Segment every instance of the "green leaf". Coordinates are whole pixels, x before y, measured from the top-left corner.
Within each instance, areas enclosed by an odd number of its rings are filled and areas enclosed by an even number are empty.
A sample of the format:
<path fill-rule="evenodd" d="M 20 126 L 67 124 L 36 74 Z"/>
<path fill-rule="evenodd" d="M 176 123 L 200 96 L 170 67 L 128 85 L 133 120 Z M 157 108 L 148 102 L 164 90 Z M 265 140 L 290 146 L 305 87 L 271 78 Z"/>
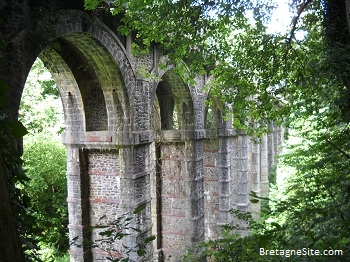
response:
<path fill-rule="evenodd" d="M 137 252 L 138 256 L 144 256 L 146 253 L 147 252 L 143 249 L 138 249 Z"/>
<path fill-rule="evenodd" d="M 141 205 L 134 210 L 133 214 L 138 214 L 142 212 L 146 207 L 146 204 L 143 204 Z"/>
<path fill-rule="evenodd" d="M 99 232 L 99 235 L 103 236 L 107 236 L 108 237 L 112 235 L 113 233 L 113 231 L 109 230 L 105 231 Z"/>
<path fill-rule="evenodd" d="M 151 242 L 156 239 L 156 236 L 153 235 L 153 236 L 146 238 L 144 242 L 146 244 L 150 242 Z"/>
<path fill-rule="evenodd" d="M 129 229 L 131 229 L 137 232 L 141 232 L 143 231 L 139 229 L 134 227 L 129 227 Z"/>
<path fill-rule="evenodd" d="M 84 2 L 84 6 L 86 10 L 93 10 L 97 8 L 98 6 L 102 1 L 103 0 L 85 0 Z"/>

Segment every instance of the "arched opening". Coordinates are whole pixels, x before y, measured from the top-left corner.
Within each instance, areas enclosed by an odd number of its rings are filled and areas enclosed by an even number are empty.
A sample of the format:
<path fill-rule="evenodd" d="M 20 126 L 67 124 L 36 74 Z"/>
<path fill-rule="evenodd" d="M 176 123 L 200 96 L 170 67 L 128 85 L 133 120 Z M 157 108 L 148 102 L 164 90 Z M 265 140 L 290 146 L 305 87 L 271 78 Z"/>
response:
<path fill-rule="evenodd" d="M 23 140 L 23 157 L 24 162 L 23 166 L 29 179 L 24 186 L 21 186 L 22 192 L 30 198 L 28 211 L 35 220 L 34 230 L 36 234 L 33 240 L 40 248 L 39 254 L 43 261 L 47 261 L 55 257 L 68 256 L 67 252 L 69 248 L 68 231 L 68 211 L 66 202 L 67 196 L 66 167 L 66 149 L 61 141 L 60 136 L 64 129 L 64 116 L 62 104 L 55 82 L 50 73 L 41 60 L 37 58 L 32 67 L 28 76 L 22 96 L 19 112 L 19 119 L 27 129 L 28 133 Z"/>
<path fill-rule="evenodd" d="M 162 76 L 162 80 L 158 85 L 156 91 L 156 100 L 157 100 L 154 104 L 156 111 L 152 112 L 155 114 L 159 114 L 160 116 L 161 130 L 188 130 L 193 129 L 194 125 L 193 106 L 192 98 L 188 87 L 183 81 L 180 76 L 175 73 L 174 70 L 169 70 Z"/>
<path fill-rule="evenodd" d="M 156 95 L 157 93 L 157 101 L 154 105 L 160 108 L 158 108 L 160 116 L 161 124 L 161 129 L 164 130 L 178 129 L 178 116 L 176 110 L 175 103 L 175 99 L 173 94 L 169 85 L 166 85 L 163 81 L 161 82 L 160 82 L 157 88 Z"/>
<path fill-rule="evenodd" d="M 212 132 L 216 133 L 218 129 L 222 128 L 224 120 L 223 119 L 223 106 L 221 102 L 219 101 L 214 97 L 209 94 L 206 102 L 204 118 L 204 126 L 207 131 L 207 133 L 211 134 Z"/>

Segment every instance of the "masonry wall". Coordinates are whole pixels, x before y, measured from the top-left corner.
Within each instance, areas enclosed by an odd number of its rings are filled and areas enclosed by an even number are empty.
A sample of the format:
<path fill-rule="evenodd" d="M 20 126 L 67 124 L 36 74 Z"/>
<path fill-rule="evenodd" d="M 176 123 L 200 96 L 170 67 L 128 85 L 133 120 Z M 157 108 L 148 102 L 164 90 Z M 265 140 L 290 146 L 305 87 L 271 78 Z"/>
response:
<path fill-rule="evenodd" d="M 91 225 L 109 224 L 116 220 L 120 216 L 122 215 L 122 210 L 120 204 L 120 196 L 121 192 L 120 183 L 120 169 L 119 152 L 116 150 L 97 150 L 91 149 L 88 154 L 89 168 L 88 174 L 89 178 L 90 204 L 90 221 Z M 92 232 L 91 241 L 99 241 L 103 237 L 97 234 L 102 230 L 95 230 Z M 114 246 L 103 245 L 104 250 L 115 249 L 120 249 L 120 243 L 116 243 Z M 103 254 L 102 250 L 95 250 L 93 252 L 93 257 Z"/>
<path fill-rule="evenodd" d="M 181 251 L 186 244 L 186 240 L 188 231 L 187 222 L 189 216 L 190 208 L 189 204 L 187 200 L 188 194 L 186 187 L 186 180 L 188 180 L 188 174 L 187 170 L 188 168 L 185 150 L 185 143 L 176 143 L 172 144 L 164 144 L 160 146 L 161 154 L 161 164 L 162 196 L 161 194 L 162 202 L 161 222 L 162 234 L 162 243 L 165 248 L 163 250 L 165 256 L 177 254 L 179 250 Z"/>
<path fill-rule="evenodd" d="M 205 205 L 205 236 L 207 240 L 220 236 L 218 225 L 219 217 L 219 177 L 218 175 L 220 171 L 219 168 L 219 139 L 217 138 L 215 139 L 209 139 L 205 140 L 204 144 L 203 157 L 204 183 Z"/>

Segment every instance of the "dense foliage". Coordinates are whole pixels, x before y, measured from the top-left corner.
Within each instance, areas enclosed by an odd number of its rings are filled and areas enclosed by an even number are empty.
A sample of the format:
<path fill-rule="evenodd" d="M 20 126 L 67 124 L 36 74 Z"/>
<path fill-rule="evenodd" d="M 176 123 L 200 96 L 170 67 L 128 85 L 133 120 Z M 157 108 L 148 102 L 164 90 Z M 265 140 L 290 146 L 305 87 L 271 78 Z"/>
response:
<path fill-rule="evenodd" d="M 67 185 L 65 173 L 66 171 L 66 155 L 64 145 L 53 142 L 47 137 L 41 135 L 40 140 L 25 145 L 23 157 L 25 170 L 29 180 L 22 189 L 30 198 L 29 210 L 33 215 L 35 219 L 35 224 L 31 225 L 38 231 L 36 238 L 40 241 L 40 247 L 51 247 L 55 249 L 52 259 L 59 254 L 68 250 L 68 235 L 67 228 L 68 222 L 66 198 L 67 200 Z M 50 261 L 47 256 L 44 261 Z"/>

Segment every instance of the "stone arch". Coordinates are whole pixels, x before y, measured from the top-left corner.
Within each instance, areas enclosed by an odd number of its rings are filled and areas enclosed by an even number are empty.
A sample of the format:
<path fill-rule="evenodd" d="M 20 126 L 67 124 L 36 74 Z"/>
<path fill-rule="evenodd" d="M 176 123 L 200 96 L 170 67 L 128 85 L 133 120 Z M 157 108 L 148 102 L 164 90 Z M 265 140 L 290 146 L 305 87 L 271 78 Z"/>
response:
<path fill-rule="evenodd" d="M 232 119 L 225 119 L 224 113 L 225 109 L 228 105 L 223 103 L 219 98 L 214 95 L 212 90 L 210 88 L 210 82 L 211 82 L 213 78 L 209 77 L 207 81 L 209 83 L 209 87 L 206 93 L 205 101 L 203 111 L 204 109 L 204 127 L 209 135 L 213 133 L 213 131 L 216 136 L 218 131 L 218 130 L 227 129 L 231 129 L 232 127 Z"/>
<path fill-rule="evenodd" d="M 188 86 L 185 84 L 179 75 L 175 73 L 174 69 L 170 69 L 162 75 L 162 80 L 158 83 L 154 99 L 154 109 L 153 113 L 158 115 L 158 120 L 160 120 L 160 130 L 192 130 L 194 127 L 194 114 L 193 101 L 191 93 Z M 158 125 L 159 128 L 159 122 Z"/>
<path fill-rule="evenodd" d="M 59 47 L 65 50 L 75 50 L 72 52 L 61 51 L 62 55 L 66 57 L 66 60 L 70 62 L 70 66 L 75 69 L 75 74 L 78 79 L 81 86 L 81 90 L 84 101 L 84 106 L 87 116 L 86 131 L 92 131 L 107 130 L 111 131 L 118 130 L 124 130 L 130 128 L 130 114 L 129 101 L 120 72 L 114 63 L 111 57 L 105 49 L 95 40 L 87 34 L 71 34 L 58 39 Z M 90 119 L 94 117 L 100 121 L 106 121 L 103 123 L 94 123 L 95 119 Z"/>
<path fill-rule="evenodd" d="M 65 119 L 65 126 L 66 132 L 84 131 L 85 127 L 85 114 L 83 108 L 83 102 L 78 85 L 76 81 L 72 72 L 69 67 L 60 55 L 51 48 L 46 48 L 39 56 L 43 63 L 47 67 L 56 83 L 59 92 L 63 107 Z"/>
<path fill-rule="evenodd" d="M 223 115 L 223 104 L 214 97 L 209 94 L 206 101 L 204 116 L 204 127 L 207 131 L 208 132 L 217 132 L 217 130 L 223 127 L 225 120 L 224 122 Z"/>
<path fill-rule="evenodd" d="M 136 79 L 135 74 L 128 57 L 126 49 L 116 35 L 98 19 L 90 18 L 81 11 L 75 10 L 60 10 L 55 17 L 44 17 L 41 20 L 46 22 L 37 21 L 37 29 L 33 31 L 24 32 L 9 41 L 8 46 L 12 48 L 11 57 L 8 62 L 8 68 L 16 68 L 16 72 L 5 72 L 6 75 L 17 75 L 16 80 L 12 79 L 8 80 L 9 84 L 14 87 L 10 96 L 13 108 L 9 113 L 15 118 L 17 117 L 20 100 L 25 81 L 31 67 L 35 60 L 49 45 L 54 47 L 58 45 L 52 44 L 57 40 L 61 42 L 65 40 L 74 44 L 72 40 L 77 40 L 78 36 L 86 39 L 90 36 L 91 43 L 100 47 L 100 53 L 106 52 L 102 57 L 100 54 L 99 58 L 103 57 L 106 66 L 104 71 L 105 75 L 112 76 L 113 80 L 119 78 L 119 82 L 122 83 L 122 87 L 108 86 L 108 82 L 101 77 L 98 80 L 102 82 L 104 94 L 103 102 L 108 103 L 105 105 L 108 115 L 108 130 L 121 129 L 116 124 L 119 120 L 115 119 L 113 112 L 124 110 L 123 118 L 128 118 L 125 124 L 127 130 L 130 128 L 130 123 L 133 118 L 132 105 L 133 101 L 128 98 L 132 96 Z M 94 68 L 97 72 L 101 76 L 102 69 L 95 66 Z M 87 51 L 87 56 L 91 56 L 91 48 L 82 51 Z M 46 21 L 52 22 L 49 29 Z M 125 109 L 120 106 L 125 104 Z M 110 57 L 106 58 L 108 52 Z M 115 68 L 111 69 L 113 63 Z M 18 63 L 18 67 L 13 65 Z M 82 45 L 81 42 L 77 45 Z M 99 95 L 101 98 L 101 91 Z"/>
<path fill-rule="evenodd" d="M 117 65 L 117 71 L 113 70 L 106 74 L 110 77 L 118 75 L 118 80 L 122 86 L 120 87 L 113 86 L 112 90 L 112 94 L 108 94 L 107 100 L 112 99 L 117 110 L 123 108 L 124 113 L 123 118 L 128 120 L 124 126 L 124 131 L 137 129 L 137 116 L 134 110 L 135 107 L 134 102 L 135 90 L 137 81 L 135 71 L 131 64 L 128 53 L 124 46 L 116 35 L 105 25 L 100 20 L 95 20 L 92 26 L 88 29 L 88 33 L 102 45 L 109 52 L 111 60 L 109 58 L 108 65 Z M 91 59 L 96 55 L 93 53 Z M 120 130 L 117 127 L 116 130 Z"/>
<path fill-rule="evenodd" d="M 76 46 L 90 63 L 96 73 L 100 86 L 103 92 L 104 100 L 108 116 L 108 130 L 111 131 L 117 130 L 121 131 L 130 129 L 133 112 L 130 109 L 133 102 L 128 98 L 132 96 L 133 87 L 135 80 L 135 75 L 128 58 L 124 46 L 115 34 L 99 20 L 94 20 L 89 24 L 81 27 L 81 23 L 88 23 L 82 17 L 82 12 L 72 11 L 71 10 L 61 15 L 60 22 L 59 33 L 64 35 L 61 39 Z M 76 28 L 81 29 L 81 34 L 72 34 Z M 81 16 L 80 21 L 76 19 L 77 15 Z M 123 123 L 122 127 L 119 123 Z M 97 88 L 94 90 L 97 92 Z"/>
<path fill-rule="evenodd" d="M 111 29 L 106 26 L 103 22 L 96 18 L 88 17 L 83 11 L 73 10 L 64 10 L 60 11 L 58 20 L 53 27 L 56 27 L 56 31 L 52 38 L 75 33 L 88 33 L 102 45 L 110 54 L 115 63 L 118 67 L 120 71 L 127 90 L 130 92 L 133 88 L 136 77 L 135 71 L 131 64 L 127 50 L 122 42 Z M 129 97 L 133 94 L 129 93 Z"/>
<path fill-rule="evenodd" d="M 115 34 L 100 20 L 96 19 L 92 25 L 87 31 L 106 48 L 113 58 L 115 62 L 119 68 L 125 84 L 128 91 L 133 89 L 134 82 L 136 81 L 136 74 L 134 69 L 131 64 L 129 56 L 125 46 Z M 131 93 L 128 94 L 131 96 Z"/>

